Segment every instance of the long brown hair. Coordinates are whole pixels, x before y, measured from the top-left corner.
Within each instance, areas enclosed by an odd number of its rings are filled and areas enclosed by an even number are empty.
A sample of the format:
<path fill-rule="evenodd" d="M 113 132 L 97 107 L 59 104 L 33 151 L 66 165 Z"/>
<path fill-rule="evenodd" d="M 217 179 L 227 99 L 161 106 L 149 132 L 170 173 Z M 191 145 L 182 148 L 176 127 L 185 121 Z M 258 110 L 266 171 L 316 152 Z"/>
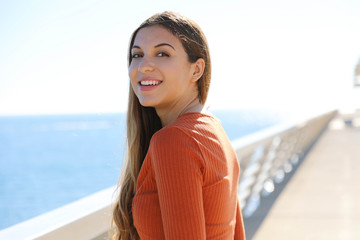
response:
<path fill-rule="evenodd" d="M 160 119 L 153 107 L 142 107 L 130 84 L 127 117 L 127 153 L 124 171 L 118 185 L 120 192 L 113 210 L 112 233 L 113 239 L 122 240 L 139 239 L 139 237 L 133 223 L 132 212 L 132 203 L 135 192 L 137 179 L 143 162 L 147 153 L 151 137 L 157 131 L 162 127 Z M 211 74 L 211 65 L 209 51 L 207 41 L 200 27 L 193 21 L 176 13 L 170 12 L 164 12 L 155 15 L 143 22 L 133 33 L 130 41 L 128 53 L 128 64 L 130 65 L 132 60 L 131 49 L 134 43 L 136 35 L 140 29 L 156 25 L 160 25 L 168 30 L 180 40 L 188 56 L 188 60 L 193 63 L 201 57 L 205 62 L 205 67 L 203 75 L 198 81 L 198 95 L 200 103 L 204 104 L 206 100 L 210 84 Z"/>

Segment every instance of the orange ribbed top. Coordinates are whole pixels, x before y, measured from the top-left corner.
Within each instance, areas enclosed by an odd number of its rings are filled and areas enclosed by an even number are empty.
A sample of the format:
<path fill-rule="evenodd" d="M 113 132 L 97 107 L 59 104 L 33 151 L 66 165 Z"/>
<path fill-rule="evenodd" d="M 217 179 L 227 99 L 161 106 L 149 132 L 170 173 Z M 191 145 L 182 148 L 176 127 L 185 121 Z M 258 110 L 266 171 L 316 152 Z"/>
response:
<path fill-rule="evenodd" d="M 237 196 L 239 173 L 239 164 L 235 153 L 230 142 L 221 125 L 215 117 L 202 113 L 185 113 L 172 123 L 155 133 L 152 138 L 137 181 L 136 192 L 133 202 L 132 208 L 134 224 L 142 240 L 153 239 L 199 240 L 204 239 L 245 239 L 243 223 Z"/>

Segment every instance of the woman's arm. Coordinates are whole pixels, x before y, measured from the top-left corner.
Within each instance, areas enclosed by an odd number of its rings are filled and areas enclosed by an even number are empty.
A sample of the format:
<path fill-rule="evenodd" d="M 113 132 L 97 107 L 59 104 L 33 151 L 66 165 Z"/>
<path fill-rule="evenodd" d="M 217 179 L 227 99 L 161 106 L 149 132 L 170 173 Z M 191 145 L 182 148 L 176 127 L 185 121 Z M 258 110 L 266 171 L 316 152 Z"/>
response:
<path fill-rule="evenodd" d="M 204 164 L 202 157 L 195 140 L 188 136 L 179 129 L 175 128 L 171 128 L 158 133 L 153 141 L 154 145 L 151 152 L 152 164 L 154 171 L 157 186 L 164 231 L 166 239 L 178 239 L 197 240 L 206 239 L 205 219 L 204 214 L 202 192 Z"/>

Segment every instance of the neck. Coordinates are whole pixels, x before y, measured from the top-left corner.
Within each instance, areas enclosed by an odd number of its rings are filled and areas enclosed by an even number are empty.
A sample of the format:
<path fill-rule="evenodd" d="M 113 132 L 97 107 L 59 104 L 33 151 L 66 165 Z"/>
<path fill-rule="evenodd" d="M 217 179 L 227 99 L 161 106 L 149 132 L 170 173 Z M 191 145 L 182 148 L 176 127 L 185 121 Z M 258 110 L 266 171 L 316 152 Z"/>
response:
<path fill-rule="evenodd" d="M 199 101 L 200 100 L 196 97 L 197 98 L 193 99 L 182 107 L 176 108 L 166 109 L 156 109 L 156 111 L 161 121 L 163 127 L 168 125 L 169 124 L 174 121 L 181 115 L 188 112 L 202 112 L 204 107 Z"/>

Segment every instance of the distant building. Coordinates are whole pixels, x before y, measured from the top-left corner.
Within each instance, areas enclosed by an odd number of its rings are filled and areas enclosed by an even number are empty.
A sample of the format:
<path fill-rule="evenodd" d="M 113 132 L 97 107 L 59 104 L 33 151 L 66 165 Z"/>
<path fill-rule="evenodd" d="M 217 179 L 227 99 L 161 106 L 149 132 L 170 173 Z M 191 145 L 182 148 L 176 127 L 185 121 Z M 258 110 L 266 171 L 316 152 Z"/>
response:
<path fill-rule="evenodd" d="M 354 79 L 354 87 L 360 87 L 360 58 L 359 61 L 356 67 L 355 66 Z"/>

